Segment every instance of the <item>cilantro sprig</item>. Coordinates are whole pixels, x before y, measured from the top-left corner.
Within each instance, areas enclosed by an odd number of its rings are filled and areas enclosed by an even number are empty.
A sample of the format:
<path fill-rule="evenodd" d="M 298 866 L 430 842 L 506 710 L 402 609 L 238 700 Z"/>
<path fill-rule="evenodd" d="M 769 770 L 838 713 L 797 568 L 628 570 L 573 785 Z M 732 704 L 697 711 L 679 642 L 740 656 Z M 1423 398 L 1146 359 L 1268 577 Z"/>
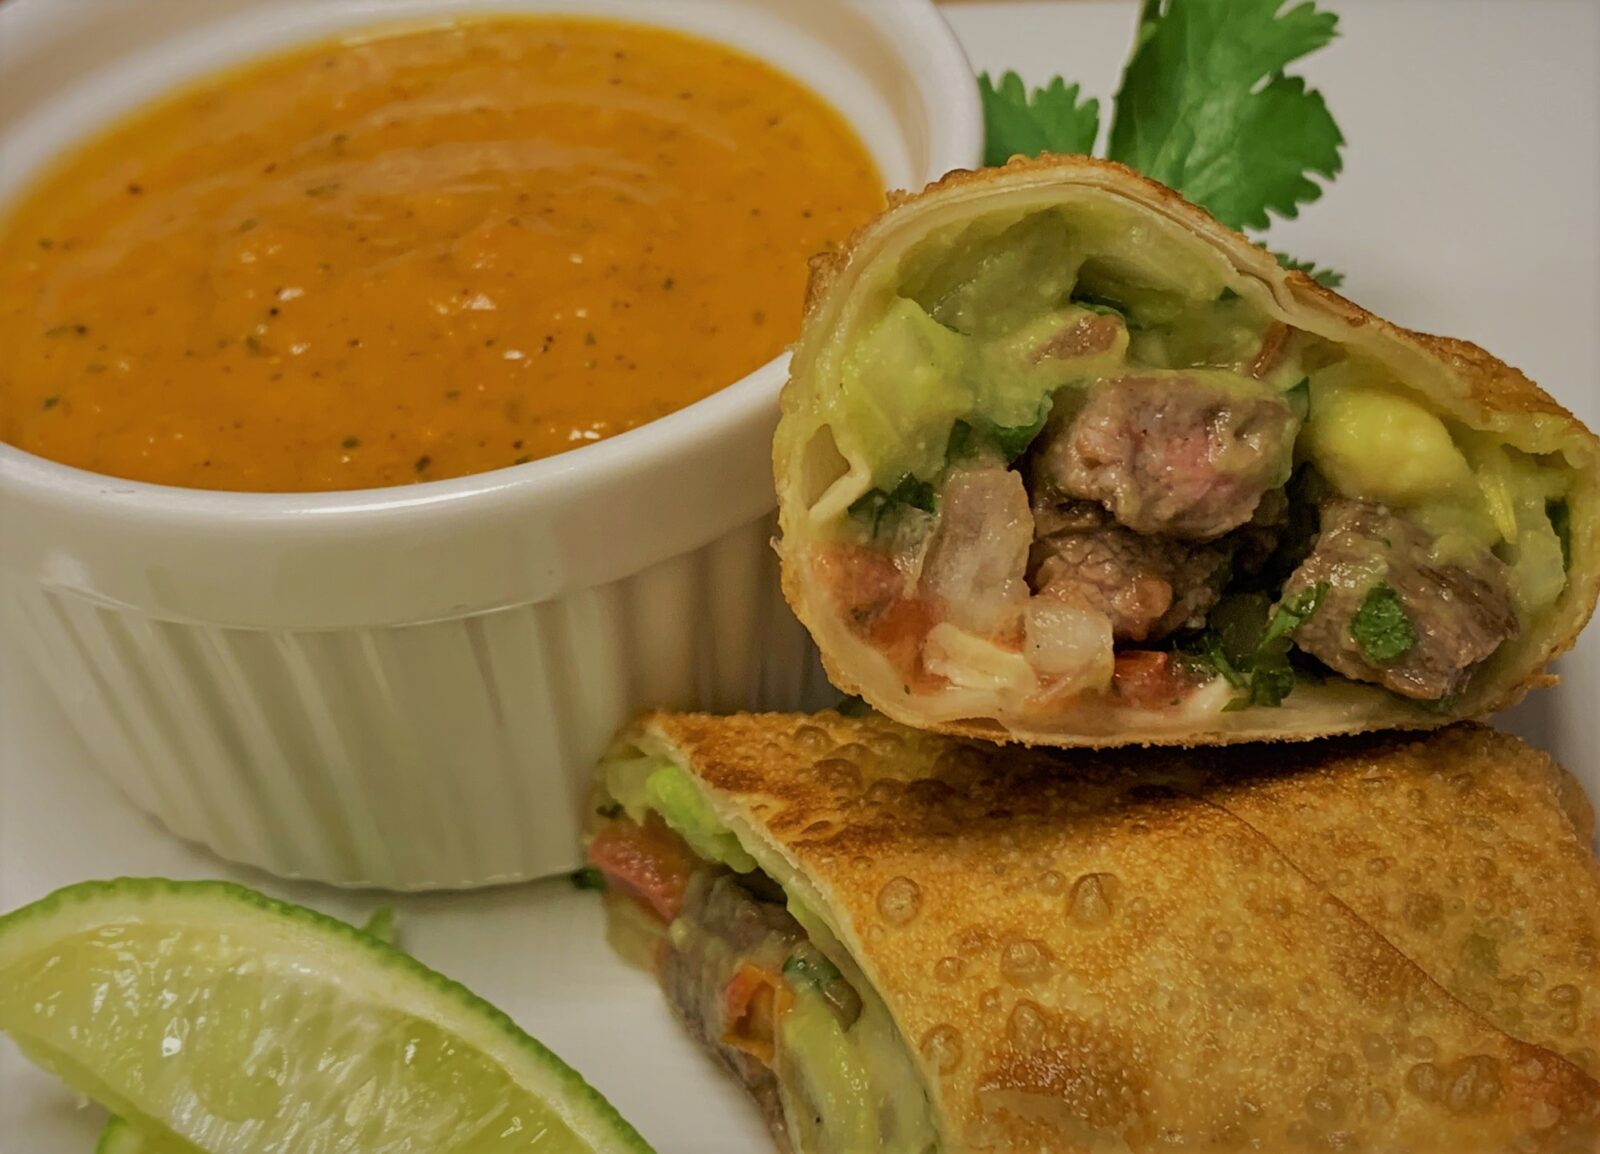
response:
<path fill-rule="evenodd" d="M 848 508 L 848 513 L 863 522 L 872 536 L 876 536 L 884 527 L 885 523 L 909 510 L 917 510 L 931 514 L 937 510 L 937 491 L 933 485 L 907 473 L 891 489 L 874 488 L 855 500 Z"/>
<path fill-rule="evenodd" d="M 1273 254 L 1282 268 L 1302 272 L 1327 288 L 1334 289 L 1338 288 L 1343 284 L 1344 278 L 1343 274 L 1330 268 L 1322 268 L 1313 262 L 1298 260 L 1276 250 Z"/>
<path fill-rule="evenodd" d="M 842 975 L 838 968 L 814 947 L 807 945 L 798 948 L 787 958 L 781 969 L 782 974 L 797 985 L 823 986 L 842 980 Z"/>
<path fill-rule="evenodd" d="M 1234 229 L 1267 229 L 1273 216 L 1295 218 L 1301 205 L 1314 201 L 1341 170 L 1344 139 L 1321 94 L 1285 69 L 1328 44 L 1336 36 L 1337 15 L 1318 9 L 1312 0 L 1285 8 L 1285 0 L 1145 0 L 1133 51 L 1114 102 L 1106 156 L 1169 186 Z M 987 163 L 1000 164 L 1013 155 L 1049 152 L 1091 154 L 1100 134 L 1100 104 L 1060 77 L 1030 92 L 1016 72 L 1006 72 L 997 83 L 986 73 L 978 79 L 984 103 Z M 1340 274 L 1277 254 L 1286 267 L 1299 268 L 1331 288 L 1341 282 Z"/>
<path fill-rule="evenodd" d="M 1227 599 L 1212 612 L 1208 629 L 1194 643 L 1193 656 L 1216 671 L 1241 693 L 1224 708 L 1229 712 L 1252 706 L 1278 707 L 1296 685 L 1297 673 L 1289 658 L 1293 633 L 1316 612 L 1329 587 L 1324 582 L 1272 607 L 1265 594 L 1244 594 Z"/>

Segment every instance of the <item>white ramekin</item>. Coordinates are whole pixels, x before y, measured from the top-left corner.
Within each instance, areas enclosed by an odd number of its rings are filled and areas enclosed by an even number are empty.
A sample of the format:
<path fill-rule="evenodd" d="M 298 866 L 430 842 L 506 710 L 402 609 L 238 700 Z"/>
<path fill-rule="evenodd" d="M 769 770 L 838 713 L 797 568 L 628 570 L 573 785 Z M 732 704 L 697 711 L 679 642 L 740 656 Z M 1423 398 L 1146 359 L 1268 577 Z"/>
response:
<path fill-rule="evenodd" d="M 787 359 L 782 357 L 699 403 L 635 431 L 555 458 L 466 478 L 388 489 L 297 495 L 204 492 L 129 482 L 73 469 L 0 445 L 0 637 L 56 697 L 104 773 L 173 830 L 235 861 L 337 884 L 407 889 L 478 886 L 571 869 L 590 767 L 615 729 L 640 707 L 797 708 L 817 700 L 823 688 L 808 640 L 781 600 L 771 548 L 770 440 Z M 49 159 L 98 124 L 196 73 L 345 27 L 464 10 L 562 10 L 684 27 L 753 51 L 808 82 L 856 125 L 892 186 L 913 186 L 980 158 L 981 116 L 968 62 L 929 0 L 166 0 L 158 5 L 112 0 L 9 0 L 0 14 L 0 204 Z"/>

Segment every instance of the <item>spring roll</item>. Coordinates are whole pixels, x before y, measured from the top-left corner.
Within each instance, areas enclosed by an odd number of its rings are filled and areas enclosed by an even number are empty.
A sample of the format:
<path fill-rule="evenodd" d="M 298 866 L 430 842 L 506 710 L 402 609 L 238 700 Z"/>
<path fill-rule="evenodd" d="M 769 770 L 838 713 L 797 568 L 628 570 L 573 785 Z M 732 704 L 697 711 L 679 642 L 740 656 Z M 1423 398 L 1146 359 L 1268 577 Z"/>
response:
<path fill-rule="evenodd" d="M 952 176 L 896 204 L 835 254 L 817 260 L 774 448 L 785 592 L 817 642 L 834 683 L 902 722 L 923 728 L 1050 745 L 1203 744 L 1437 725 L 1490 712 L 1518 700 L 1583 628 L 1600 593 L 1600 441 L 1528 378 L 1473 345 L 1400 329 L 1323 288 L 1161 186 L 1111 162 L 1060 156 Z"/>
<path fill-rule="evenodd" d="M 753 715 L 726 718 L 654 713 L 623 733 L 600 768 L 588 856 L 607 879 L 614 937 L 654 969 L 685 1028 L 750 1089 L 781 1148 L 799 1154 L 1231 1150 L 1592 1152 L 1600 1140 L 1599 871 L 1584 839 L 1593 819 L 1561 768 L 1513 738 L 1467 724 L 1427 736 L 1380 735 L 1283 748 L 1060 754 L 915 732 L 880 717 Z"/>

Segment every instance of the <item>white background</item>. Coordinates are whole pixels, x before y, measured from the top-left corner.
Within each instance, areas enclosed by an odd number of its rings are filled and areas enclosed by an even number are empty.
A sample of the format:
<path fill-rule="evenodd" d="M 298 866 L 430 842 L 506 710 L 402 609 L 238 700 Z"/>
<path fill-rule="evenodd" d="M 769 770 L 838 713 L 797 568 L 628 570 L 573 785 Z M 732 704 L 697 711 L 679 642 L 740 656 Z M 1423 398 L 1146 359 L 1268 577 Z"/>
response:
<path fill-rule="evenodd" d="M 1348 139 L 1345 173 L 1301 219 L 1273 227 L 1273 244 L 1347 273 L 1346 294 L 1399 324 L 1471 338 L 1526 371 L 1594 427 L 1600 418 L 1600 4 L 1590 0 L 1330 0 L 1342 17 L 1342 38 L 1302 70 L 1326 95 Z M 767 1148 L 765 1133 L 746 1099 L 679 1034 L 650 979 L 615 962 L 604 945 L 597 903 L 558 882 L 474 895 L 397 900 L 404 946 L 497 1004 L 585 1073 L 664 1154 L 732 1154 Z M 60 721 L 20 677 L 0 668 L 0 911 L 84 878 L 119 875 L 226 876 L 341 914 L 358 917 L 379 899 L 284 883 L 230 867 L 170 838 L 82 767 Z M 948 12 L 978 69 L 1016 68 L 1034 83 L 1060 72 L 1106 98 L 1113 92 L 1132 32 L 1131 2 L 1080 2 L 960 5 Z M 1561 757 L 1600 799 L 1600 630 L 1564 663 L 1565 685 L 1539 695 L 1506 720 L 1518 732 Z M 0 1042 L 0 1154 L 88 1154 L 101 1121 Z"/>

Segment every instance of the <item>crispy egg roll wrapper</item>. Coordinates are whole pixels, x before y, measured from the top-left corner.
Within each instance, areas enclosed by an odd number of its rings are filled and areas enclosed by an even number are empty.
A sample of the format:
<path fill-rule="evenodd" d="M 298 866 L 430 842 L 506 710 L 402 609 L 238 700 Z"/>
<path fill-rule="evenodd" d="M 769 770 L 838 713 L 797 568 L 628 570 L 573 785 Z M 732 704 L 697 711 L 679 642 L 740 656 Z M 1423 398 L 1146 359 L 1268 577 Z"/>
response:
<path fill-rule="evenodd" d="M 1595 977 L 1600 938 L 1600 872 L 1587 847 L 1591 816 L 1562 768 L 1515 738 L 1466 724 L 1429 736 L 1370 736 L 1292 747 L 1064 754 L 971 742 L 909 730 L 881 717 L 750 715 L 725 718 L 658 713 L 644 717 L 621 742 L 686 769 L 722 822 L 788 894 L 817 913 L 886 1006 L 923 1077 L 946 1151 L 1344 1150 L 1592 1152 L 1600 1141 L 1600 994 Z"/>
<path fill-rule="evenodd" d="M 1600 440 L 1530 378 L 1471 343 L 1402 329 L 1277 262 L 1272 255 L 1166 188 L 1118 164 L 1082 157 L 1048 156 L 975 172 L 956 171 L 917 195 L 903 195 L 838 250 L 814 260 L 803 330 L 794 353 L 774 449 L 775 478 L 780 503 L 782 575 L 787 598 L 816 641 L 833 684 L 905 724 L 948 733 L 1056 746 L 1197 745 L 1268 739 L 1298 739 L 1392 728 L 1434 728 L 1459 719 L 1480 718 L 1517 702 L 1531 687 L 1550 683 L 1549 663 L 1573 644 L 1600 596 Z M 1138 242 L 1101 237 L 1093 242 L 1114 257 L 1159 239 L 1211 288 L 1247 298 L 1267 316 L 1392 376 L 1386 387 L 1419 401 L 1453 428 L 1520 450 L 1562 473 L 1569 485 L 1570 551 L 1565 588 L 1475 671 L 1464 691 L 1427 708 L 1378 686 L 1331 676 L 1324 685 L 1303 682 L 1281 707 L 1222 708 L 1232 696 L 1221 684 L 1186 707 L 1126 705 L 1108 693 L 1089 694 L 1077 704 L 1023 714 L 989 706 L 967 692 L 929 690 L 884 656 L 887 645 L 863 637 L 828 586 L 841 563 L 826 556 L 854 500 L 894 481 L 875 474 L 872 450 L 839 401 L 849 350 L 885 307 L 920 246 L 954 245 L 964 224 L 1065 207 L 1070 211 L 1110 213 Z"/>

